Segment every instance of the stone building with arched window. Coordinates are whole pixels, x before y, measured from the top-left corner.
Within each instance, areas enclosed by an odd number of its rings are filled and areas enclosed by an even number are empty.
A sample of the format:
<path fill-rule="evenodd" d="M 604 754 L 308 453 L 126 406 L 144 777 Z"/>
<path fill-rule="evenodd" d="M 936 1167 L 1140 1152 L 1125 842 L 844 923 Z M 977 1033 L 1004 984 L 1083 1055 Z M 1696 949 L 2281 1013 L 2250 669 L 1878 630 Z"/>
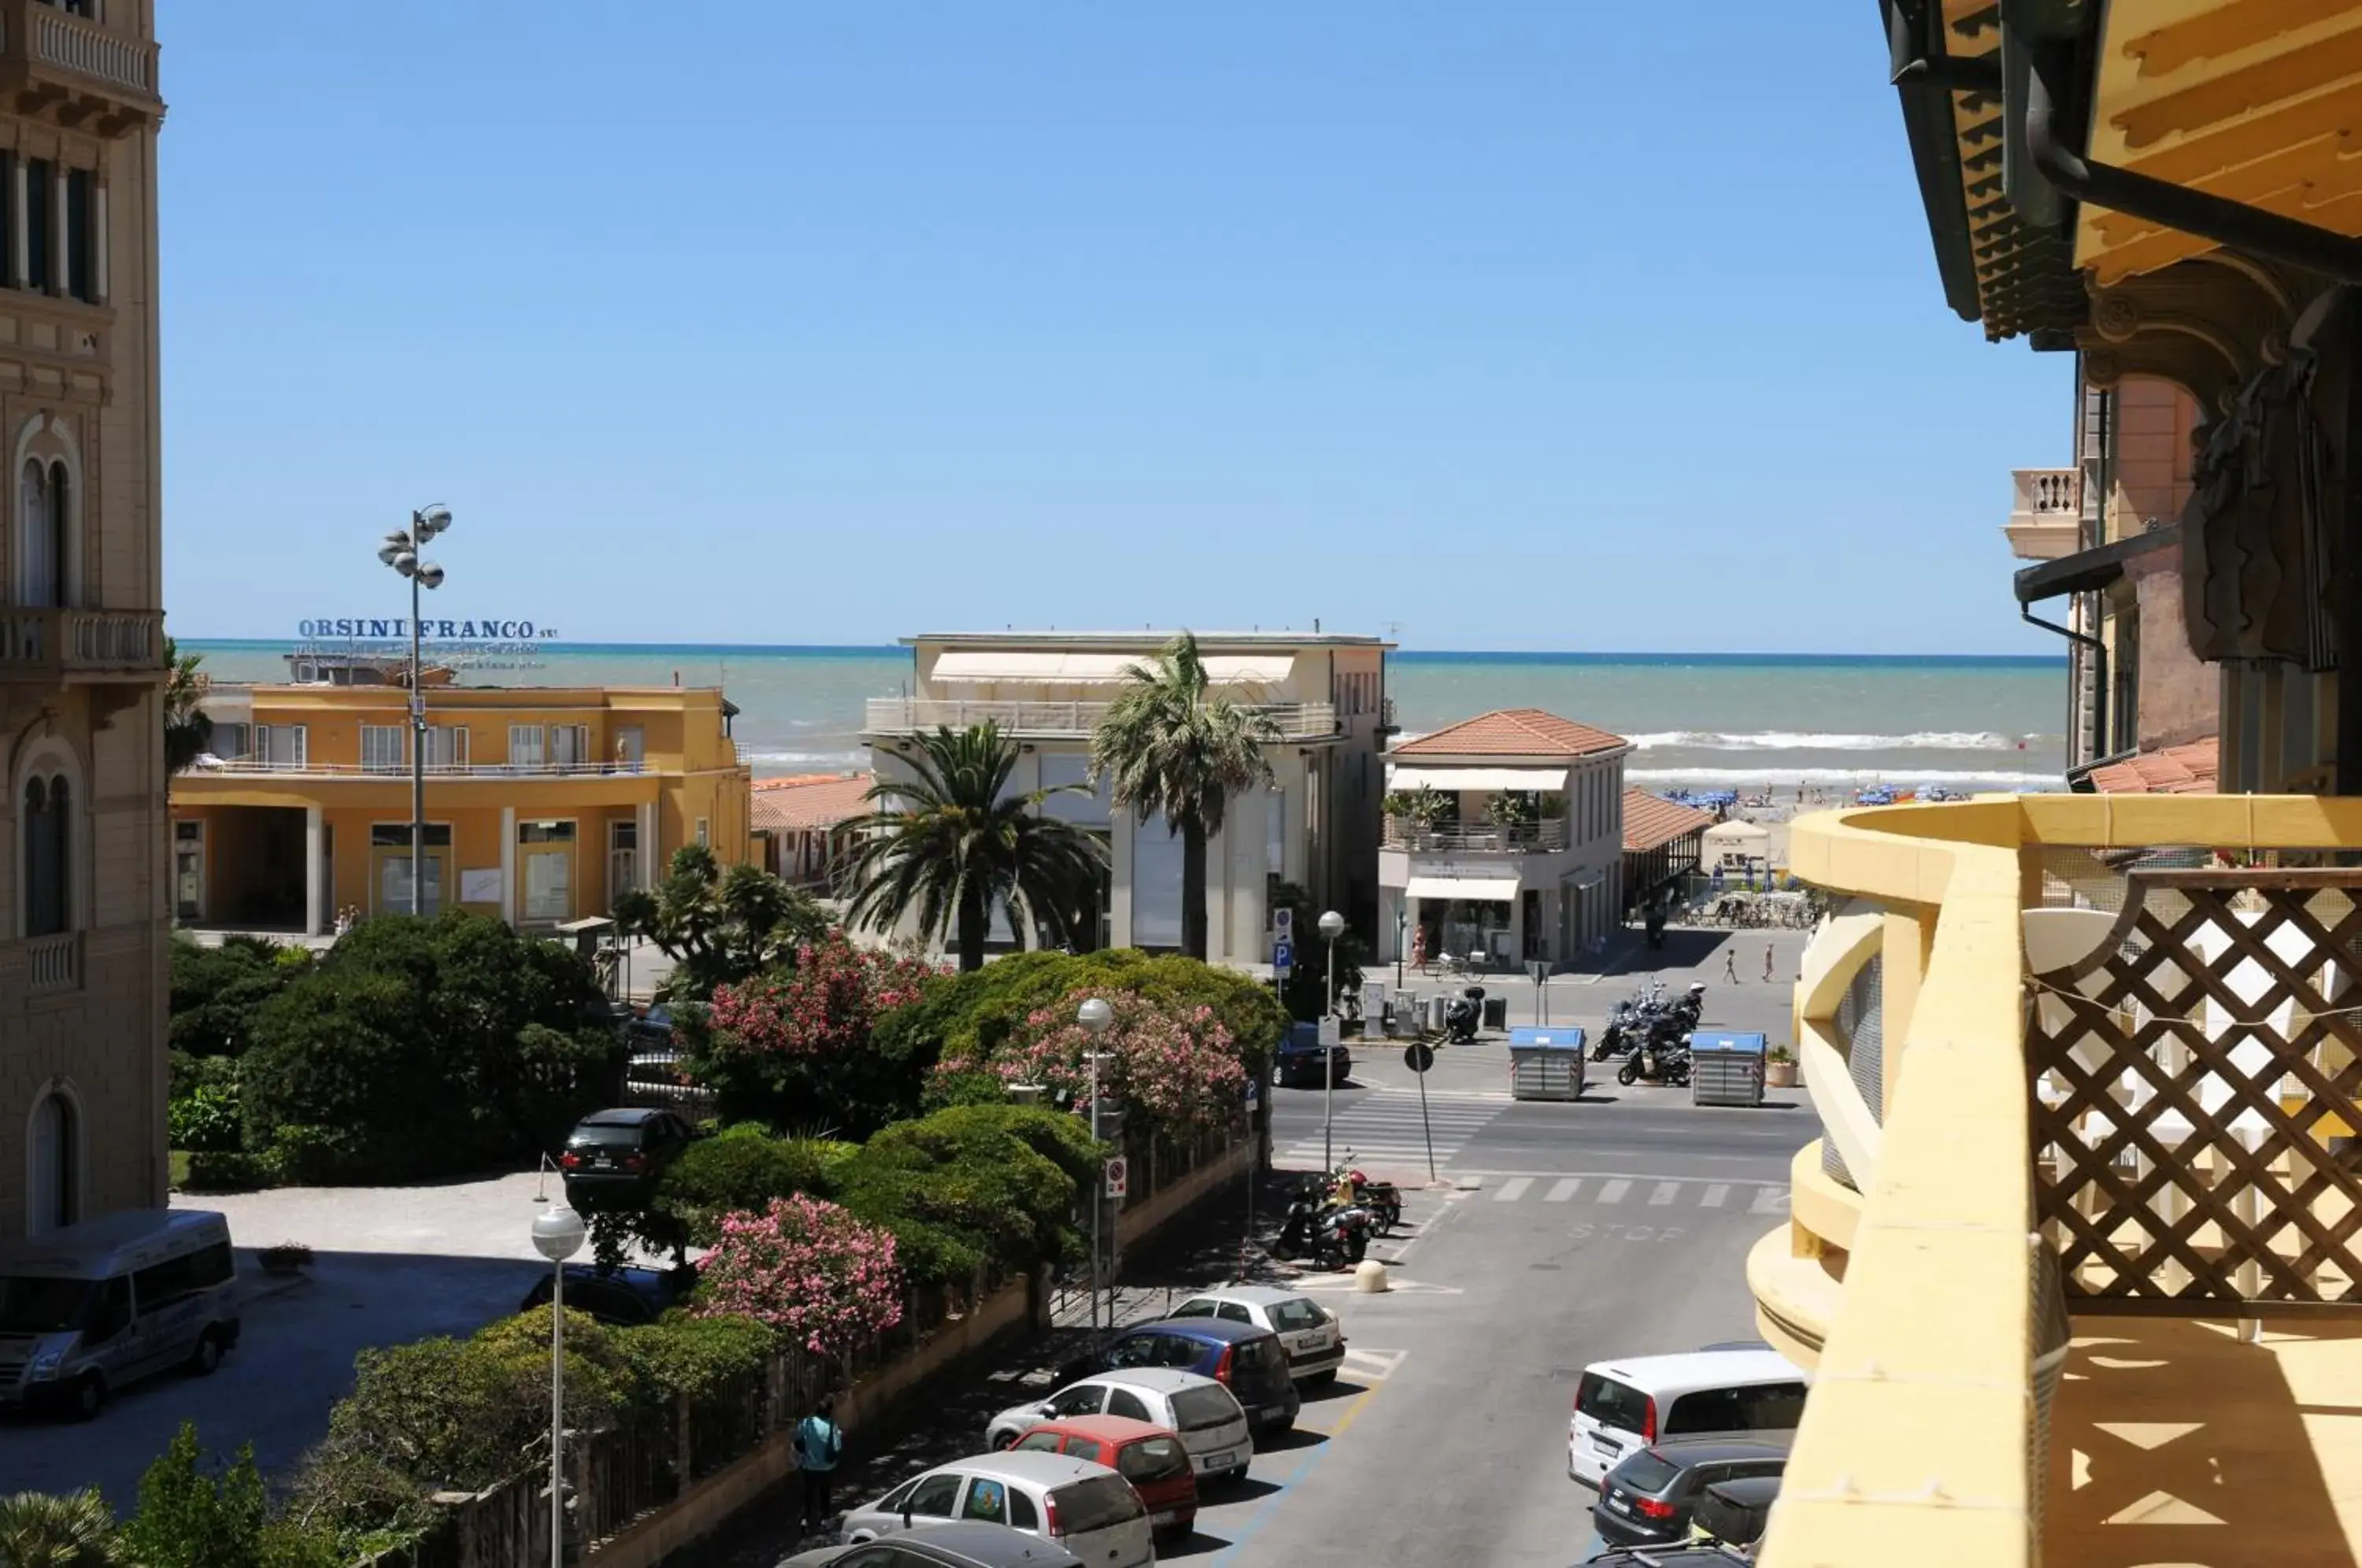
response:
<path fill-rule="evenodd" d="M 165 1195 L 166 804 L 162 744 L 155 178 L 160 122 L 153 0 L 73 0 L 11 8 L 0 42 L 0 457 L 10 465 L 0 485 L 0 1236 L 43 1231 L 111 1209 L 162 1203 Z"/>

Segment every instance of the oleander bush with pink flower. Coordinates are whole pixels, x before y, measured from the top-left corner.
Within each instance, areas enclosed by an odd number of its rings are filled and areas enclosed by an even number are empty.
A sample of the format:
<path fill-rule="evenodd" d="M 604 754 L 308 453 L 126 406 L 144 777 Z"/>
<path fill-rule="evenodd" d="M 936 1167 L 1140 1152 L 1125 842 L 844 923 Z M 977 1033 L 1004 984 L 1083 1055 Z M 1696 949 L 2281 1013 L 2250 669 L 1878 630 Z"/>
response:
<path fill-rule="evenodd" d="M 854 944 L 838 930 L 798 947 L 793 965 L 716 988 L 708 1006 L 686 1015 L 681 1031 L 692 1077 L 716 1090 L 723 1120 L 831 1128 L 837 1135 L 856 1139 L 917 1111 L 929 1062 L 894 1049 L 880 1049 L 875 1038 L 880 1019 L 916 1000 L 931 969 L 921 962 Z"/>
<path fill-rule="evenodd" d="M 702 1262 L 694 1311 L 701 1316 L 747 1318 L 762 1322 L 815 1353 L 844 1354 L 901 1321 L 904 1283 L 893 1234 L 828 1201 L 796 1194 L 773 1199 L 762 1212 L 734 1212 L 721 1220 L 719 1244 Z"/>

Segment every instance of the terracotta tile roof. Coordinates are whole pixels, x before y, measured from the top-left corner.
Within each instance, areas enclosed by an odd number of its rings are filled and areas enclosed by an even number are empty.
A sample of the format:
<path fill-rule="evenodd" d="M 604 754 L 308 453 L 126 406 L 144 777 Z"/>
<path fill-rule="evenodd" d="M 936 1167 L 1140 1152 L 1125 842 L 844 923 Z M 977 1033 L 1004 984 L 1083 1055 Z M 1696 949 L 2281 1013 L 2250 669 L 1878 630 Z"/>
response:
<path fill-rule="evenodd" d="M 1628 743 L 1622 737 L 1531 707 L 1486 712 L 1393 747 L 1388 756 L 1581 756 L 1626 746 Z"/>
<path fill-rule="evenodd" d="M 1712 826 L 1716 820 L 1712 813 L 1683 806 L 1638 789 L 1627 789 L 1623 800 L 1623 850 L 1628 853 L 1642 853 L 1666 845 L 1686 835 Z"/>
<path fill-rule="evenodd" d="M 2212 736 L 2182 745 L 2140 752 L 2124 759 L 2091 767 L 2088 777 L 2094 790 L 2103 793 L 2215 793 L 2217 789 L 2220 740 Z"/>
<path fill-rule="evenodd" d="M 853 774 L 758 781 L 751 812 L 751 826 L 758 831 L 790 832 L 829 827 L 867 813 L 872 806 L 862 798 L 874 780 L 871 774 Z"/>

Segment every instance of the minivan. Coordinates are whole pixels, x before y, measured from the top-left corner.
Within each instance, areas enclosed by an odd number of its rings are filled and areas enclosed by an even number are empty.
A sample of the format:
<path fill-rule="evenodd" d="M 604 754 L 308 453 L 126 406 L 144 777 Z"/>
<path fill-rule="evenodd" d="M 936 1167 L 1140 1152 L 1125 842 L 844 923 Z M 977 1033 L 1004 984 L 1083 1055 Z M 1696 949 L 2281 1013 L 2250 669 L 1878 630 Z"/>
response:
<path fill-rule="evenodd" d="M 1733 1347 L 1594 1363 L 1584 1369 L 1576 1388 L 1570 1421 L 1568 1473 L 1571 1479 L 1596 1486 L 1609 1470 L 1644 1445 L 1676 1437 L 1729 1437 L 1793 1433 L 1801 1419 L 1809 1379 L 1805 1373 L 1771 1349 Z"/>
<path fill-rule="evenodd" d="M 82 1419 L 94 1417 L 110 1394 L 156 1372 L 183 1366 L 199 1375 L 210 1374 L 238 1338 L 240 1323 L 235 1300 L 236 1268 L 227 1222 L 217 1211 L 143 1209 L 120 1211 L 31 1237 L 0 1241 L 0 1405 L 61 1409 Z"/>
<path fill-rule="evenodd" d="M 875 1501 L 849 1511 L 844 1520 L 844 1540 L 853 1544 L 946 1520 L 969 1520 L 999 1525 L 1052 1540 L 1096 1568 L 1149 1568 L 1153 1562 L 1152 1528 L 1141 1499 L 1124 1477 L 1101 1464 L 1063 1455 L 1030 1450 L 1002 1452 L 950 1463 L 906 1482 Z"/>

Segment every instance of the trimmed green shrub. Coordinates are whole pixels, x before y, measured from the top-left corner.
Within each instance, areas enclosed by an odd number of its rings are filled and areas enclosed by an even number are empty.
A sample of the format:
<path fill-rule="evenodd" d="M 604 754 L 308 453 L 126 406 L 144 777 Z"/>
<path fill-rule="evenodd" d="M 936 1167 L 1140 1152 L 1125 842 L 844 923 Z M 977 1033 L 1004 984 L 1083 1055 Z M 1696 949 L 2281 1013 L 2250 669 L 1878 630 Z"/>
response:
<path fill-rule="evenodd" d="M 612 1343 L 644 1401 L 670 1396 L 693 1399 L 706 1398 L 760 1375 L 778 1344 L 777 1333 L 766 1324 L 738 1317 L 698 1318 L 676 1311 L 657 1324 L 610 1331 Z"/>
<path fill-rule="evenodd" d="M 138 1510 L 121 1528 L 120 1541 L 127 1559 L 144 1568 L 333 1568 L 344 1560 L 331 1533 L 315 1524 L 271 1517 L 250 1443 L 240 1448 L 233 1463 L 213 1474 L 204 1466 L 193 1423 L 183 1422 L 167 1449 L 146 1471 L 139 1485 Z"/>
<path fill-rule="evenodd" d="M 693 1143 L 679 1156 L 658 1183 L 655 1202 L 682 1224 L 690 1240 L 699 1245 L 713 1245 L 722 1215 L 735 1210 L 759 1211 L 773 1198 L 799 1192 L 822 1198 L 828 1195 L 827 1160 L 819 1141 L 775 1137 L 758 1123 L 745 1122 Z"/>
<path fill-rule="evenodd" d="M 277 1178 L 275 1167 L 265 1158 L 233 1150 L 229 1151 L 199 1151 L 189 1154 L 185 1190 L 192 1192 L 232 1192 L 251 1190 L 273 1185 Z"/>
<path fill-rule="evenodd" d="M 176 933 L 171 944 L 169 1043 L 173 1050 L 195 1056 L 237 1056 L 249 1048 L 254 1018 L 259 1008 L 310 966 L 314 955 L 304 946 L 282 946 L 259 938 L 232 936 L 215 947 L 203 946 L 185 933 Z"/>
<path fill-rule="evenodd" d="M 205 1085 L 168 1102 L 168 1146 L 191 1152 L 216 1153 L 240 1149 L 243 1129 L 237 1088 Z"/>
<path fill-rule="evenodd" d="M 907 1276 L 920 1284 L 965 1283 L 988 1264 L 1016 1272 L 1071 1255 L 1081 1248 L 1074 1222 L 1078 1193 L 1087 1190 L 1100 1156 L 1083 1125 L 1071 1115 L 1039 1108 L 1001 1105 L 955 1107 L 885 1129 L 844 1164 L 835 1176 L 836 1198 L 857 1216 L 893 1232 Z"/>

